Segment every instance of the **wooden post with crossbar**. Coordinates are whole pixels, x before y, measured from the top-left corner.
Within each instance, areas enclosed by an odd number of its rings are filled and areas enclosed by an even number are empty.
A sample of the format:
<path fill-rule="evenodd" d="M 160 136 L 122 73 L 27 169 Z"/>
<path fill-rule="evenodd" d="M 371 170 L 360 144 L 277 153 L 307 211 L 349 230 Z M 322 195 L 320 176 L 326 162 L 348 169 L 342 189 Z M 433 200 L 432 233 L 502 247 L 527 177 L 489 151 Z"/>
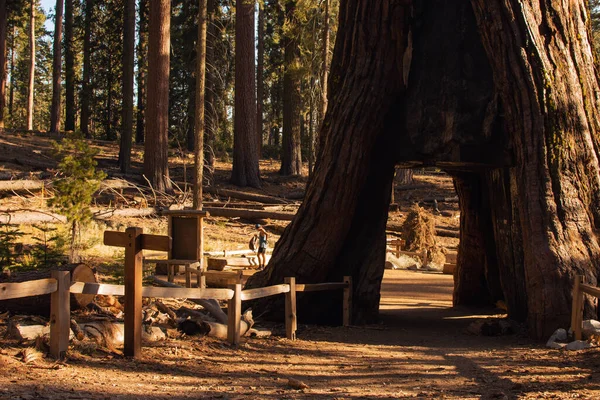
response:
<path fill-rule="evenodd" d="M 167 236 L 148 235 L 144 234 L 142 228 L 130 227 L 124 232 L 105 231 L 104 236 L 104 244 L 110 246 L 125 247 L 125 307 L 124 336 L 124 355 L 128 357 L 139 358 L 141 354 L 142 330 L 142 250 L 145 249 L 168 252 L 171 246 L 171 238 Z"/>

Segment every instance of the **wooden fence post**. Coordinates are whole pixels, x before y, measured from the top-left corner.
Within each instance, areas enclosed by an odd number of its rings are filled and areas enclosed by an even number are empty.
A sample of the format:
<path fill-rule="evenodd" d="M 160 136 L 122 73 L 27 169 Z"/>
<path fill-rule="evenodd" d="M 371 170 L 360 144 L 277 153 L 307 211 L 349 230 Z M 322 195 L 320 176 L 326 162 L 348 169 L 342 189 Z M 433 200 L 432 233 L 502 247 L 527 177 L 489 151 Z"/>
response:
<path fill-rule="evenodd" d="M 57 280 L 57 290 L 51 294 L 50 338 L 50 353 L 52 357 L 60 360 L 64 358 L 68 349 L 69 344 L 70 324 L 70 294 L 69 290 L 71 284 L 69 271 L 52 271 L 51 277 Z"/>
<path fill-rule="evenodd" d="M 343 326 L 350 326 L 352 319 L 352 294 L 353 290 L 352 285 L 352 276 L 345 276 L 343 280 L 347 285 L 343 290 Z"/>
<path fill-rule="evenodd" d="M 583 308 L 583 293 L 580 288 L 580 287 L 583 282 L 583 275 L 577 275 L 574 281 L 572 297 L 572 308 L 571 329 L 573 333 L 576 340 L 581 340 L 582 336 Z"/>
<path fill-rule="evenodd" d="M 287 277 L 284 279 L 284 283 L 289 285 L 290 291 L 285 294 L 285 315 L 286 333 L 286 337 L 291 340 L 296 340 L 297 321 L 296 302 L 296 284 L 295 277 Z"/>
<path fill-rule="evenodd" d="M 238 345 L 240 340 L 240 336 L 241 304 L 241 297 L 242 285 L 239 283 L 234 285 L 229 285 L 229 288 L 233 290 L 234 292 L 232 299 L 228 300 L 228 325 L 227 334 L 228 342 L 233 345 Z"/>
<path fill-rule="evenodd" d="M 142 327 L 142 245 L 141 241 L 143 230 L 140 228 L 132 227 L 125 230 L 129 242 L 125 246 L 125 298 L 124 345 L 124 356 L 136 358 L 141 355 Z"/>

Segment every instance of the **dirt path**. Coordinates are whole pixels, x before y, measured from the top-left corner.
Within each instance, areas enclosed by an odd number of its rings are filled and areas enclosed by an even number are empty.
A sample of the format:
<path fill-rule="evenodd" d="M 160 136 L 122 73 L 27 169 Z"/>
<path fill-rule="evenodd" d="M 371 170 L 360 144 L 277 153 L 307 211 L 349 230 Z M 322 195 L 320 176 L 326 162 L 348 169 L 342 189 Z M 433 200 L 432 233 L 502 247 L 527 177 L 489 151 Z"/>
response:
<path fill-rule="evenodd" d="M 471 336 L 464 333 L 466 326 L 483 313 L 451 308 L 452 277 L 446 275 L 401 271 L 386 271 L 381 302 L 383 324 L 369 327 L 336 328 L 299 326 L 298 341 L 293 342 L 277 337 L 266 339 L 247 339 L 237 348 L 206 338 L 168 341 L 143 348 L 143 360 L 133 361 L 98 352 L 73 351 L 65 365 L 42 360 L 27 365 L 19 360 L 18 353 L 22 348 L 0 340 L 0 399 L 182 399 L 186 398 L 261 399 L 346 399 L 445 398 L 450 399 L 577 398 L 600 399 L 600 352 L 596 349 L 568 353 L 548 349 L 519 335 L 496 337 Z"/>

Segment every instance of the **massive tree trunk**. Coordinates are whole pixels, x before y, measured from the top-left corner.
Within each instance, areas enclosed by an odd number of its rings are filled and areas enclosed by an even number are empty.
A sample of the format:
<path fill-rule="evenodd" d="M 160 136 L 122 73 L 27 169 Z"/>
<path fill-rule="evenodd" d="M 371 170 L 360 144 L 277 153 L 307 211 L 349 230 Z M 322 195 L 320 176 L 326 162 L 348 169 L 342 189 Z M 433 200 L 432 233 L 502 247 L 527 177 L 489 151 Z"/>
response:
<path fill-rule="evenodd" d="M 65 55 L 65 131 L 75 131 L 75 125 L 76 108 L 75 103 L 75 62 L 73 37 L 74 21 L 74 0 L 65 0 L 65 34 L 64 43 L 65 47 L 64 51 Z"/>
<path fill-rule="evenodd" d="M 119 164 L 121 172 L 125 173 L 129 172 L 131 165 L 131 157 L 133 134 L 133 92 L 134 88 L 135 28 L 135 0 L 127 0 L 124 5 L 123 26 L 123 59 L 122 63 L 123 69 L 123 74 L 122 78 L 123 90 L 121 131 L 121 135 L 119 157 Z"/>
<path fill-rule="evenodd" d="M 53 91 L 52 94 L 52 101 L 50 117 L 51 117 L 50 126 L 50 132 L 59 132 L 60 128 L 61 106 L 61 83 L 62 61 L 62 56 L 61 52 L 62 48 L 62 33 L 63 25 L 62 21 L 63 17 L 64 0 L 56 0 L 55 19 L 55 28 L 53 42 L 53 59 L 52 82 Z"/>
<path fill-rule="evenodd" d="M 566 326 L 570 315 L 571 287 L 575 274 L 584 274 L 594 285 L 600 273 L 600 248 L 596 234 L 600 220 L 600 171 L 598 163 L 599 136 L 598 101 L 599 90 L 587 27 L 588 14 L 586 1 L 582 0 L 559 3 L 542 0 L 517 3 L 507 0 L 471 0 L 494 75 L 494 81 L 503 105 L 505 128 L 514 149 L 515 165 L 508 173 L 515 183 L 511 188 L 518 208 L 515 223 L 520 226 L 527 297 L 527 314 L 532 335 L 538 337 L 546 335 L 559 326 Z"/>
<path fill-rule="evenodd" d="M 322 129 L 321 156 L 317 161 L 313 177 L 307 188 L 305 199 L 294 221 L 288 226 L 274 250 L 273 256 L 266 270 L 255 274 L 249 281 L 250 286 L 281 283 L 286 276 L 295 276 L 300 283 L 340 281 L 344 275 L 352 275 L 354 282 L 354 322 L 372 322 L 378 318 L 379 292 L 384 269 L 385 251 L 385 229 L 395 162 L 394 116 L 400 116 L 397 101 L 404 91 L 402 53 L 406 46 L 407 10 L 404 6 L 390 7 L 386 0 L 366 1 L 347 1 L 341 5 L 339 30 L 332 68 L 332 80 L 329 107 Z M 332 322 L 332 318 L 339 315 L 339 303 L 331 300 L 331 296 L 316 307 L 309 308 L 311 303 L 320 301 L 319 295 L 298 298 L 301 320 L 318 320 Z"/>
<path fill-rule="evenodd" d="M 168 167 L 168 118 L 169 84 L 170 46 L 170 14 L 171 4 L 170 0 L 156 0 L 150 2 L 148 65 L 148 94 L 147 101 L 145 150 L 144 155 L 144 174 L 150 181 L 154 188 L 160 191 L 171 191 Z"/>
<path fill-rule="evenodd" d="M 137 102 L 136 125 L 136 129 L 135 142 L 139 144 L 144 143 L 145 119 L 146 82 L 147 64 L 147 50 L 148 28 L 148 0 L 139 0 L 139 23 L 138 28 L 139 32 L 137 50 L 137 66 L 138 70 L 137 77 Z"/>
<path fill-rule="evenodd" d="M 7 35 L 7 15 L 6 0 L 0 0 L 0 130 L 4 129 L 4 111 L 6 103 L 6 93 L 7 71 L 7 53 L 6 49 Z"/>
<path fill-rule="evenodd" d="M 84 34 L 83 53 L 83 71 L 82 76 L 81 105 L 80 129 L 86 138 L 92 138 L 89 130 L 90 108 L 90 101 L 92 96 L 90 83 L 91 71 L 91 36 L 92 16 L 94 8 L 94 0 L 85 0 Z"/>
<path fill-rule="evenodd" d="M 28 90 L 27 113 L 27 130 L 32 130 L 33 128 L 34 85 L 35 65 L 35 10 L 36 2 L 35 0 L 31 0 L 30 8 L 29 41 L 29 57 Z"/>
<path fill-rule="evenodd" d="M 598 86 L 586 24 L 586 3 L 582 0 L 558 3 L 545 0 L 515 2 L 508 0 L 445 0 L 385 1 L 349 0 L 341 6 L 339 33 L 332 66 L 330 104 L 321 130 L 320 155 L 303 204 L 276 247 L 269 267 L 249 280 L 251 286 L 283 282 L 284 276 L 296 276 L 299 282 L 339 281 L 342 275 L 354 276 L 355 323 L 376 318 L 384 253 L 384 229 L 395 162 L 404 166 L 432 164 L 450 171 L 455 178 L 462 215 L 455 304 L 506 299 L 510 317 L 528 321 L 532 337 L 543 338 L 557 328 L 569 325 L 572 280 L 577 273 L 596 285 L 600 269 L 600 248 L 595 233 L 600 222 L 600 170 L 598 160 Z M 318 307 L 298 306 L 313 316 L 337 315 L 335 303 L 324 302 Z M 404 16 L 410 14 L 413 25 L 409 27 Z"/>
<path fill-rule="evenodd" d="M 296 4 L 295 0 L 287 0 L 285 7 L 287 28 L 284 32 L 283 44 L 284 48 L 284 61 L 285 69 L 284 78 L 283 109 L 283 131 L 281 155 L 281 165 L 280 174 L 285 176 L 290 175 L 302 175 L 301 142 L 301 85 L 299 68 L 300 64 L 299 58 L 298 27 L 299 22 L 295 15 L 296 11 Z"/>
<path fill-rule="evenodd" d="M 256 136 L 256 108 L 255 55 L 254 35 L 255 29 L 254 19 L 255 0 L 239 0 L 236 8 L 235 39 L 236 46 L 235 53 L 235 100 L 233 166 L 231 182 L 238 186 L 260 187 L 259 159 Z"/>

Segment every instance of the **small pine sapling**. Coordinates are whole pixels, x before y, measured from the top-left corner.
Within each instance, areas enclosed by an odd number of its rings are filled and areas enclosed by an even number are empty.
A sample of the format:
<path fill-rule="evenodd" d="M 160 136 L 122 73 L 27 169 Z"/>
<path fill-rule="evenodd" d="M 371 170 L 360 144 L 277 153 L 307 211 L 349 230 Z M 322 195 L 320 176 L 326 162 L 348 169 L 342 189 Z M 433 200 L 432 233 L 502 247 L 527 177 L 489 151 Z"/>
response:
<path fill-rule="evenodd" d="M 23 235 L 15 226 L 8 224 L 0 224 L 0 267 L 12 267 L 16 257 L 14 253 L 17 238 Z"/>
<path fill-rule="evenodd" d="M 76 240 L 80 227 L 84 225 L 91 220 L 92 214 L 89 208 L 92 202 L 92 196 L 99 189 L 101 182 L 106 176 L 104 172 L 96 170 L 97 162 L 93 159 L 99 151 L 91 147 L 85 140 L 73 135 L 55 144 L 55 150 L 59 161 L 58 168 L 61 177 L 54 183 L 55 195 L 50 201 L 50 205 L 57 207 L 62 214 L 66 216 L 71 228 L 69 263 L 76 262 Z"/>
<path fill-rule="evenodd" d="M 35 225 L 33 226 L 39 233 L 32 237 L 35 242 L 32 248 L 31 253 L 35 261 L 36 267 L 48 267 L 59 262 L 63 255 L 61 247 L 61 238 L 57 233 L 57 229 L 44 224 L 45 225 Z"/>

